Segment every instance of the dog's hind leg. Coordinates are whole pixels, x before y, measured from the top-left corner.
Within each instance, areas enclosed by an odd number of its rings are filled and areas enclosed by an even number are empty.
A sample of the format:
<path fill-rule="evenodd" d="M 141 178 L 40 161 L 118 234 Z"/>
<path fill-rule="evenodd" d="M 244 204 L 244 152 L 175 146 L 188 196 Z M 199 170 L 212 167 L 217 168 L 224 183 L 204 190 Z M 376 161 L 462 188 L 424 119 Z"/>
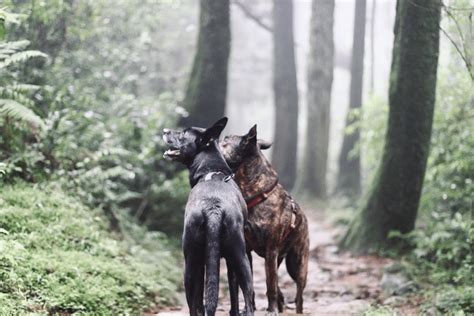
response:
<path fill-rule="evenodd" d="M 186 297 L 191 316 L 203 316 L 204 314 L 203 298 L 204 282 L 204 259 L 202 255 L 198 253 L 195 252 L 191 253 L 187 253 L 185 256 L 185 274 L 184 278 Z"/>
<path fill-rule="evenodd" d="M 226 259 L 227 268 L 227 272 L 229 287 L 229 292 L 231 305 L 230 316 L 238 316 L 239 314 L 239 298 L 238 300 L 239 292 L 239 286 L 236 272 L 231 260 Z"/>
<path fill-rule="evenodd" d="M 251 251 L 250 249 L 247 249 L 247 257 L 249 262 L 252 278 L 253 280 L 253 261 Z M 255 297 L 255 292 L 253 291 L 252 298 L 252 302 L 254 312 L 256 310 Z"/>
<path fill-rule="evenodd" d="M 283 294 L 278 284 L 278 296 L 277 298 L 278 310 L 280 313 L 284 312 L 285 305 L 284 298 Z M 279 257 L 278 260 L 278 269 L 283 259 L 283 257 Z"/>
<path fill-rule="evenodd" d="M 254 310 L 253 297 L 254 293 L 252 275 L 248 258 L 246 253 L 245 242 L 242 234 L 237 232 L 234 234 L 228 234 L 234 236 L 231 240 L 228 240 L 226 244 L 226 248 L 229 249 L 229 258 L 232 262 L 232 266 L 236 268 L 235 269 L 240 287 L 242 289 L 245 305 L 245 310 L 241 315 L 245 316 L 249 316 L 254 315 Z"/>
<path fill-rule="evenodd" d="M 307 278 L 308 262 L 308 247 L 309 243 L 307 243 L 301 247 L 299 247 L 303 249 L 290 249 L 286 257 L 286 266 L 288 272 L 292 278 L 296 283 L 297 287 L 297 291 L 295 300 L 297 313 L 303 313 L 303 292 L 306 285 Z"/>

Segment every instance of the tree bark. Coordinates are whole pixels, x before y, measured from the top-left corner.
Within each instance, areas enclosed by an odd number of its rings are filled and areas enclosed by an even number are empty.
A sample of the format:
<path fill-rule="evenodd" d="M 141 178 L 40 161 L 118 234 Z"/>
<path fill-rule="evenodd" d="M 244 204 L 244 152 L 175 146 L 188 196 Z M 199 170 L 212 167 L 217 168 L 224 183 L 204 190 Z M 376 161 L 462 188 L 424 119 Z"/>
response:
<path fill-rule="evenodd" d="M 308 59 L 307 78 L 307 107 L 308 111 L 307 118 L 306 141 L 305 154 L 303 163 L 302 184 L 302 191 L 309 193 L 319 198 L 326 198 L 327 194 L 326 178 L 329 140 L 330 114 L 331 92 L 333 77 L 334 51 L 333 29 L 334 21 L 334 8 L 335 4 L 334 0 L 325 0 L 323 1 L 313 0 L 312 5 L 312 14 L 310 24 L 310 50 Z"/>
<path fill-rule="evenodd" d="M 184 108 L 188 111 L 189 115 L 181 120 L 181 125 L 192 126 L 207 126 L 224 116 L 226 103 L 228 62 L 230 51 L 230 43 L 231 39 L 230 26 L 229 0 L 200 0 L 200 11 L 199 30 L 196 54 L 193 63 L 192 70 L 183 102 Z"/>
<path fill-rule="evenodd" d="M 298 96 L 293 31 L 293 7 L 292 0 L 274 0 L 273 7 L 273 34 L 274 44 L 273 51 L 274 55 L 273 62 L 273 80 L 275 111 L 275 116 L 272 161 L 275 168 L 278 172 L 280 181 L 287 189 L 291 189 L 294 184 L 296 176 L 298 115 Z"/>
<path fill-rule="evenodd" d="M 350 226 L 341 244 L 343 248 L 350 248 L 358 252 L 367 252 L 390 247 L 389 232 L 395 230 L 405 234 L 414 228 L 429 151 L 435 99 L 439 44 L 439 33 L 441 0 L 435 0 L 428 2 L 421 0 L 398 0 L 395 27 L 395 36 L 390 79 L 389 102 L 389 117 L 382 159 L 366 203 Z"/>
<path fill-rule="evenodd" d="M 355 10 L 351 70 L 350 96 L 349 111 L 346 120 L 346 128 L 354 123 L 355 119 L 352 112 L 357 109 L 361 109 L 362 103 L 363 72 L 364 68 L 365 27 L 366 21 L 366 0 L 356 0 Z M 358 196 L 361 190 L 360 151 L 357 146 L 360 138 L 360 129 L 356 129 L 350 134 L 345 133 L 339 158 L 339 172 L 337 182 L 337 191 L 350 196 Z"/>

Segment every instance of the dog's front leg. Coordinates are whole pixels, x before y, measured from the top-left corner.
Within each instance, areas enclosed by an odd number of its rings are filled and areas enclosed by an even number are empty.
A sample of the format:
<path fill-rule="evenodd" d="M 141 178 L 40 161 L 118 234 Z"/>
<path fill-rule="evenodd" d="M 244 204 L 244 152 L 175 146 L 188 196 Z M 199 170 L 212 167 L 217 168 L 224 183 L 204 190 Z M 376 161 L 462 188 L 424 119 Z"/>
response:
<path fill-rule="evenodd" d="M 278 255 L 278 251 L 273 249 L 269 251 L 268 250 L 265 259 L 266 280 L 267 286 L 267 294 L 268 304 L 267 315 L 278 315 L 278 306 L 277 302 L 278 296 L 278 261 L 277 263 Z"/>

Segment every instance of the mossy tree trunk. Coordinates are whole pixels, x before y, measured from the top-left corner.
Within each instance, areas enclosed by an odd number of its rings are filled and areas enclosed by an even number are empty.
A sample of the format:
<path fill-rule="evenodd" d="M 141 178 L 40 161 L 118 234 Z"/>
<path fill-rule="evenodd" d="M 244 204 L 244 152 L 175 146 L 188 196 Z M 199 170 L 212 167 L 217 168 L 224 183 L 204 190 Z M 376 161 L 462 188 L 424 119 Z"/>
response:
<path fill-rule="evenodd" d="M 292 188 L 296 178 L 298 115 L 298 96 L 293 31 L 293 5 L 292 0 L 274 0 L 273 5 L 273 74 L 273 80 L 275 111 L 273 146 L 272 161 L 279 174 L 280 182 L 288 189 Z"/>
<path fill-rule="evenodd" d="M 333 36 L 334 14 L 334 8 L 335 4 L 334 0 L 327 0 L 323 1 L 313 0 L 312 5 L 312 14 L 310 24 L 310 50 L 308 59 L 307 78 L 307 103 L 308 111 L 307 118 L 306 141 L 304 156 L 302 178 L 302 191 L 309 193 L 319 198 L 326 198 L 327 192 L 326 178 L 329 140 L 330 114 L 331 92 L 333 77 L 334 43 Z"/>
<path fill-rule="evenodd" d="M 356 0 L 355 5 L 355 14 L 353 36 L 351 71 L 349 110 L 346 120 L 346 128 L 354 123 L 354 117 L 352 112 L 356 109 L 361 109 L 362 103 L 363 74 L 364 66 L 365 29 L 366 21 L 366 0 Z M 360 138 L 360 134 L 359 129 L 356 129 L 350 134 L 345 133 L 339 158 L 337 184 L 336 190 L 344 194 L 351 196 L 359 196 L 361 189 L 361 180 L 360 151 L 357 145 Z"/>
<path fill-rule="evenodd" d="M 195 57 L 183 104 L 189 115 L 181 120 L 181 124 L 187 126 L 207 126 L 220 118 L 224 115 L 225 111 L 227 88 L 228 58 L 229 60 L 231 35 L 230 30 L 230 15 L 229 0 L 200 0 L 200 7 L 199 32 Z"/>
<path fill-rule="evenodd" d="M 358 252 L 366 252 L 383 249 L 390 246 L 388 235 L 391 230 L 406 233 L 414 229 L 429 150 L 434 108 L 439 47 L 439 32 L 441 0 L 426 1 L 422 0 L 398 0 L 397 7 L 394 44 L 390 79 L 389 102 L 389 117 L 382 160 L 365 204 L 350 226 L 341 243 L 342 248 L 350 248 Z"/>

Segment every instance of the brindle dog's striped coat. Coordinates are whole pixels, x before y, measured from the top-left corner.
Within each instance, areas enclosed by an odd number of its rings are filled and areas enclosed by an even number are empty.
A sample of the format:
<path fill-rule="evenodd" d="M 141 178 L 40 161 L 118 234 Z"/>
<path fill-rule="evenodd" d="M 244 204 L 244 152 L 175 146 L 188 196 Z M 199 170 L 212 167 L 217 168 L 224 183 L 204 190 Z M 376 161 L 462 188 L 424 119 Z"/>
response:
<path fill-rule="evenodd" d="M 245 231 L 245 236 L 249 253 L 252 250 L 265 259 L 265 266 L 267 282 L 268 311 L 273 314 L 284 311 L 284 299 L 278 285 L 278 267 L 285 257 L 288 272 L 297 285 L 296 304 L 297 313 L 303 313 L 303 291 L 306 285 L 309 250 L 309 243 L 307 219 L 299 206 L 279 183 L 275 185 L 278 175 L 259 149 L 267 149 L 271 145 L 257 140 L 256 125 L 245 136 L 227 136 L 220 143 L 221 150 L 228 164 L 236 173 L 235 179 L 247 201 L 249 206 L 248 221 Z"/>

